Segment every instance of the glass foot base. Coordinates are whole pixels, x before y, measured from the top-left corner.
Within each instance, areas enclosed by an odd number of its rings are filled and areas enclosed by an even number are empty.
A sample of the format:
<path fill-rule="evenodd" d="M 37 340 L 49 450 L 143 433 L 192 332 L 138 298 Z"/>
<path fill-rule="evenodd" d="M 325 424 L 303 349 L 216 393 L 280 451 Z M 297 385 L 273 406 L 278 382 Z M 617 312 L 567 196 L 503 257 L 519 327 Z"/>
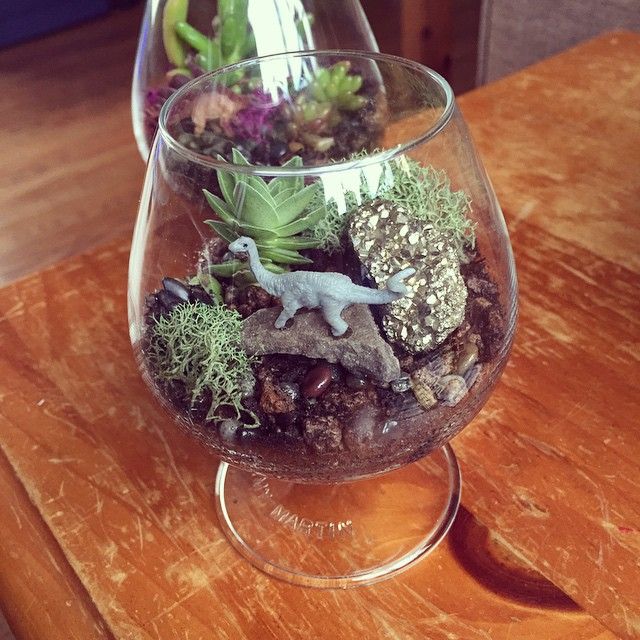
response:
<path fill-rule="evenodd" d="M 324 588 L 345 588 L 369 584 L 397 575 L 433 550 L 443 538 L 454 521 L 460 501 L 461 481 L 459 468 L 452 449 L 446 445 L 426 458 L 386 474 L 350 483 L 329 485 L 298 484 L 240 470 L 225 463 L 220 464 L 216 480 L 216 506 L 223 531 L 234 547 L 257 568 L 273 576 L 294 584 Z"/>

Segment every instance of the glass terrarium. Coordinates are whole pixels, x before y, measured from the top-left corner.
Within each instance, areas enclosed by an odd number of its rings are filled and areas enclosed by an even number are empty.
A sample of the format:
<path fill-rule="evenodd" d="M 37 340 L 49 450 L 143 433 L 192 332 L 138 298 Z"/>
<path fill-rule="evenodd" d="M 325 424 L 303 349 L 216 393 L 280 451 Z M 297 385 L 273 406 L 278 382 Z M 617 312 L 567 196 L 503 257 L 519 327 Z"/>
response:
<path fill-rule="evenodd" d="M 131 254 L 129 290 L 130 333 L 139 366 L 150 388 L 177 424 L 222 458 L 215 494 L 222 526 L 232 543 L 261 569 L 290 581 L 313 586 L 346 586 L 367 583 L 395 574 L 434 547 L 452 522 L 459 501 L 459 474 L 449 442 L 479 411 L 498 379 L 508 356 L 516 319 L 516 280 L 509 240 L 500 209 L 447 83 L 436 73 L 416 63 L 380 54 L 329 51 L 260 57 L 202 76 L 175 92 L 161 111 L 159 130 L 150 157 Z"/>
<path fill-rule="evenodd" d="M 365 15 L 358 0 L 147 0 L 137 50 L 132 89 L 132 120 L 139 151 L 146 161 L 151 141 L 156 130 L 161 107 L 170 95 L 193 78 L 216 69 L 251 57 L 293 51 L 335 48 L 359 49 L 377 51 L 378 47 Z"/>

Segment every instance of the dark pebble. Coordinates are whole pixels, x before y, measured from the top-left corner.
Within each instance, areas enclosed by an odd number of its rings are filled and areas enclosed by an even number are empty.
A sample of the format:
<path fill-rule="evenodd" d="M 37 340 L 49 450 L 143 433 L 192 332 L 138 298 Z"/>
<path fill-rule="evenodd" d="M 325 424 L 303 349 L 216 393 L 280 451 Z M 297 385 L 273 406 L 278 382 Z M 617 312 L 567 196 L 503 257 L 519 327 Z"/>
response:
<path fill-rule="evenodd" d="M 184 133 L 193 134 L 195 130 L 195 126 L 193 120 L 189 117 L 187 118 L 183 118 L 180 122 L 180 130 L 186 132 Z"/>
<path fill-rule="evenodd" d="M 194 285 L 189 288 L 189 300 L 192 302 L 198 302 L 211 305 L 213 301 L 211 297 L 202 287 L 197 285 Z"/>
<path fill-rule="evenodd" d="M 391 382 L 390 385 L 391 388 L 394 393 L 403 393 L 407 391 L 411 388 L 411 377 L 407 374 L 403 373 L 401 377 Z"/>
<path fill-rule="evenodd" d="M 303 380 L 301 387 L 302 394 L 307 398 L 316 398 L 324 393 L 332 382 L 332 368 L 327 364 L 322 364 L 314 367 L 308 371 Z"/>
<path fill-rule="evenodd" d="M 169 85 L 172 89 L 177 89 L 183 86 L 188 83 L 190 79 L 188 76 L 181 74 L 175 74 L 170 78 Z"/>
<path fill-rule="evenodd" d="M 164 310 L 168 312 L 172 311 L 175 307 L 184 302 L 184 301 L 168 291 L 163 289 L 156 293 L 157 299 L 164 309 Z"/>
<path fill-rule="evenodd" d="M 184 302 L 188 302 L 190 295 L 189 287 L 185 285 L 181 282 L 173 278 L 169 278 L 167 277 L 162 280 L 163 289 L 179 299 Z"/>
<path fill-rule="evenodd" d="M 288 151 L 288 145 L 284 142 L 280 141 L 276 141 L 271 144 L 270 154 L 272 158 L 278 160 L 284 156 Z"/>
<path fill-rule="evenodd" d="M 352 389 L 357 390 L 365 388 L 367 385 L 367 381 L 362 377 L 353 374 L 349 374 L 346 378 L 346 386 Z"/>

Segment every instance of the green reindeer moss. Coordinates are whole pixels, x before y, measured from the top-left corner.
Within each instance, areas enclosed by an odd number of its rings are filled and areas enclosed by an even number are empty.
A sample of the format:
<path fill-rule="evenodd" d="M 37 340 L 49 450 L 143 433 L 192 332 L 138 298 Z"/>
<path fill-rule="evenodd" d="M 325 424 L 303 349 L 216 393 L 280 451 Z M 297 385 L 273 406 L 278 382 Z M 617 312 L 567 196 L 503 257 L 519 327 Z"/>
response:
<path fill-rule="evenodd" d="M 251 368 L 252 360 L 241 347 L 241 317 L 237 312 L 222 305 L 208 305 L 197 302 L 177 305 L 170 313 L 157 318 L 152 327 L 147 357 L 150 367 L 159 380 L 169 383 L 179 383 L 189 395 L 192 407 L 203 400 L 209 403 L 207 420 L 216 420 L 222 407 L 230 407 L 238 418 L 242 415 L 252 415 L 242 405 L 242 399 L 252 388 L 254 381 Z"/>
<path fill-rule="evenodd" d="M 370 186 L 366 184 L 363 176 L 359 195 L 352 192 L 345 194 L 346 211 L 339 211 L 335 201 L 327 203 L 325 216 L 318 221 L 311 230 L 311 234 L 321 249 L 335 251 L 343 245 L 350 212 L 358 206 L 376 199 L 384 199 L 403 206 L 412 216 L 433 224 L 437 228 L 450 234 L 460 256 L 466 247 L 473 247 L 475 243 L 474 223 L 467 217 L 471 209 L 470 199 L 463 190 L 453 191 L 449 179 L 444 171 L 428 166 L 423 166 L 405 155 L 387 162 L 377 190 L 371 195 Z M 324 201 L 324 195 L 321 191 L 316 197 L 320 201 Z M 354 154 L 351 159 L 356 159 L 369 154 Z"/>

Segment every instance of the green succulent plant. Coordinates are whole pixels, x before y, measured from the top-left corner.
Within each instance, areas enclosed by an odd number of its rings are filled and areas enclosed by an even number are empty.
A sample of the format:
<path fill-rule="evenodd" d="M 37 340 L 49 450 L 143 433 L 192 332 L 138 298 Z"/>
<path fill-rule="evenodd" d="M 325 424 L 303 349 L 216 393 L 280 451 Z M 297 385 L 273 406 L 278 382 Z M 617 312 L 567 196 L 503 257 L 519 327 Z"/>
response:
<path fill-rule="evenodd" d="M 238 313 L 222 304 L 207 305 L 197 302 L 177 305 L 169 314 L 156 318 L 151 330 L 146 354 L 149 365 L 157 379 L 163 384 L 177 385 L 183 389 L 185 398 L 193 408 L 204 401 L 208 402 L 206 420 L 217 420 L 223 407 L 233 409 L 236 419 L 246 415 L 252 419 L 245 427 L 259 426 L 256 416 L 242 405 L 243 398 L 252 390 L 254 382 L 251 366 L 255 358 L 246 354 L 242 346 L 242 319 Z"/>
<path fill-rule="evenodd" d="M 349 74 L 350 66 L 349 61 L 341 61 L 327 68 L 320 68 L 302 94 L 307 101 L 303 106 L 303 112 L 307 113 L 308 120 L 318 116 L 313 113 L 319 108 L 324 109 L 333 109 L 349 111 L 356 111 L 364 106 L 366 99 L 362 96 L 356 94 L 362 86 L 362 77 L 355 74 Z"/>
<path fill-rule="evenodd" d="M 307 86 L 296 96 L 292 106 L 292 123 L 302 142 L 323 153 L 334 145 L 332 130 L 340 120 L 342 111 L 356 111 L 364 106 L 366 98 L 357 94 L 362 86 L 362 76 L 355 74 L 349 74 L 350 66 L 349 61 L 341 61 L 330 67 L 319 69 Z"/>
<path fill-rule="evenodd" d="M 318 240 L 301 235 L 316 224 L 325 214 L 324 202 L 315 197 L 319 187 L 318 182 L 305 186 L 303 176 L 280 176 L 267 182 L 261 177 L 221 170 L 216 173 L 224 200 L 206 190 L 202 190 L 208 203 L 220 219 L 204 221 L 221 237 L 230 243 L 240 236 L 248 236 L 254 239 L 265 267 L 274 271 L 283 271 L 278 265 L 304 264 L 312 261 L 300 254 L 301 249 L 318 247 Z M 214 275 L 229 276 L 238 268 L 239 261 L 232 261 L 210 266 L 210 270 Z M 232 158 L 235 164 L 251 166 L 239 150 L 233 149 Z M 302 166 L 302 158 L 295 156 L 282 166 L 292 168 Z"/>
<path fill-rule="evenodd" d="M 248 0 L 217 0 L 216 35 L 210 39 L 187 22 L 189 0 L 168 0 L 163 11 L 163 42 L 168 59 L 177 67 L 189 73 L 185 68 L 188 47 L 196 51 L 195 62 L 206 71 L 211 71 L 256 55 L 255 37 L 249 25 L 247 12 Z M 237 80 L 243 74 L 239 72 L 239 77 L 232 80 Z"/>

